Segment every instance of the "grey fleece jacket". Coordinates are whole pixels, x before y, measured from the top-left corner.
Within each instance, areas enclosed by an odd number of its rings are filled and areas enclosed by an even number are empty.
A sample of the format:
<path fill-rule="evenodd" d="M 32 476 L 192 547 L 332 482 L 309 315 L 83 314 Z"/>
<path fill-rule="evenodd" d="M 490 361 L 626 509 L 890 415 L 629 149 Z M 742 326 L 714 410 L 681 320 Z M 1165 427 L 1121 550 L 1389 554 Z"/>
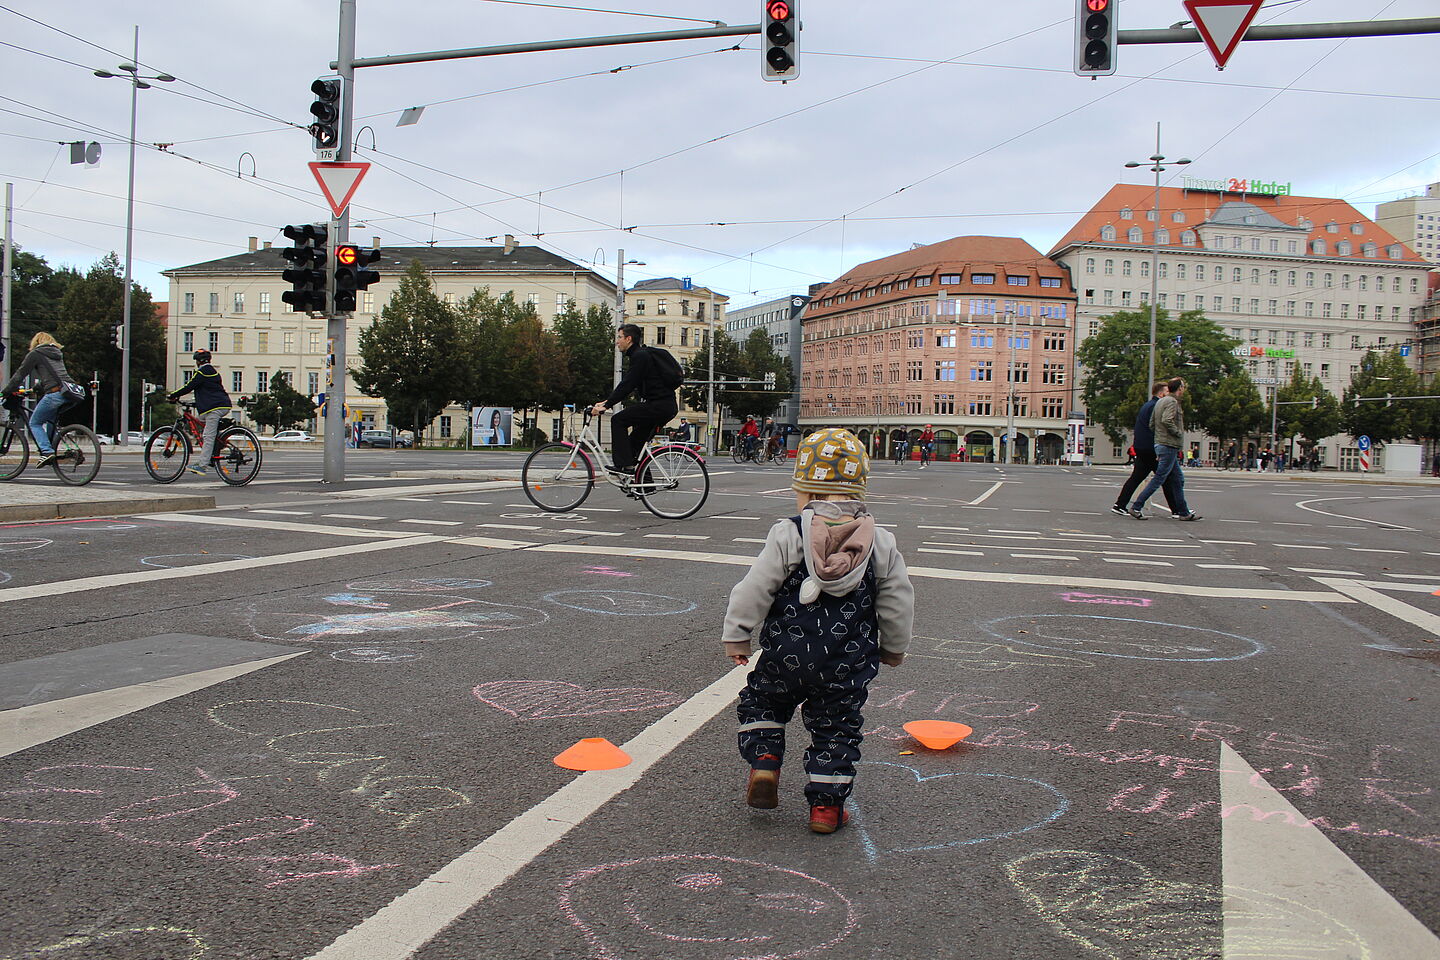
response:
<path fill-rule="evenodd" d="M 1155 444 L 1179 448 L 1183 447 L 1185 430 L 1183 409 L 1178 398 L 1171 396 L 1159 398 L 1151 413 L 1151 427 L 1155 437 Z"/>
<path fill-rule="evenodd" d="M 749 655 L 752 651 L 751 634 L 763 623 L 782 584 L 804 558 L 810 575 L 801 594 L 824 592 L 840 597 L 851 592 L 864 576 L 867 565 L 874 564 L 876 579 L 876 609 L 883 661 L 897 664 L 909 646 L 913 629 L 914 593 L 904 560 L 890 531 L 875 526 L 862 501 L 814 501 L 801 512 L 801 532 L 789 518 L 777 521 L 769 530 L 764 547 L 748 572 L 731 591 L 722 636 L 726 655 Z"/>

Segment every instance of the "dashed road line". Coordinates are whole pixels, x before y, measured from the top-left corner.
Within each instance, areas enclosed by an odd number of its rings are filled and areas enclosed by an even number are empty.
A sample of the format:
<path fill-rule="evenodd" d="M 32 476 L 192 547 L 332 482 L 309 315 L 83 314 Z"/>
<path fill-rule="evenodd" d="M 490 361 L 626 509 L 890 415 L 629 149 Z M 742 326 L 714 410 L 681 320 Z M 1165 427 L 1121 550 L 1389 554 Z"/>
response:
<path fill-rule="evenodd" d="M 298 511 L 278 509 L 255 509 L 249 512 L 260 514 L 288 515 L 293 516 L 309 516 L 313 514 L 313 511 Z"/>
<path fill-rule="evenodd" d="M 1306 550 L 1330 550 L 1330 547 L 1321 545 L 1298 544 L 1276 543 L 1272 546 L 1279 548 L 1297 549 Z"/>
<path fill-rule="evenodd" d="M 401 518 L 396 522 L 425 525 L 446 526 L 458 526 L 463 524 L 463 521 L 422 519 L 416 518 Z"/>
<path fill-rule="evenodd" d="M 542 526 L 534 525 L 504 524 L 498 523 L 482 523 L 475 526 L 482 528 L 495 529 L 518 530 L 534 531 L 544 529 Z"/>
<path fill-rule="evenodd" d="M 1363 576 L 1359 572 L 1318 568 L 1305 568 L 1289 567 L 1290 570 L 1300 573 L 1339 576 Z"/>
<path fill-rule="evenodd" d="M 711 539 L 708 535 L 696 535 L 674 534 L 653 533 L 643 535 L 647 539 L 670 539 L 699 541 Z"/>
<path fill-rule="evenodd" d="M 1252 541 L 1216 540 L 1205 540 L 1203 539 L 1199 542 L 1206 544 L 1235 545 L 1257 545 Z"/>
<path fill-rule="evenodd" d="M 366 515 L 339 514 L 323 514 L 322 518 L 370 521 L 382 521 L 390 519 L 382 516 Z"/>
<path fill-rule="evenodd" d="M 1348 549 L 1354 552 L 1378 553 L 1391 554 L 1399 554 L 1404 555 L 1406 551 L 1390 549 L 1349 547 Z"/>
<path fill-rule="evenodd" d="M 1010 557 L 1017 559 L 1031 559 L 1052 560 L 1077 561 L 1081 558 L 1077 556 L 1063 555 L 1038 554 L 1010 553 Z"/>
<path fill-rule="evenodd" d="M 573 534 L 592 536 L 619 537 L 627 535 L 622 532 L 612 532 L 589 529 L 562 528 L 559 532 Z"/>
<path fill-rule="evenodd" d="M 1196 566 L 1203 569 L 1224 569 L 1237 570 L 1260 571 L 1269 570 L 1269 567 L 1261 565 L 1227 564 L 1219 563 L 1197 563 Z"/>
<path fill-rule="evenodd" d="M 974 556 L 984 556 L 984 552 L 969 550 L 945 549 L 925 547 L 920 547 L 917 552 L 922 553 Z"/>
<path fill-rule="evenodd" d="M 1104 557 L 1103 560 L 1108 563 L 1140 565 L 1165 566 L 1169 567 L 1174 565 L 1167 561 L 1144 560 Z"/>

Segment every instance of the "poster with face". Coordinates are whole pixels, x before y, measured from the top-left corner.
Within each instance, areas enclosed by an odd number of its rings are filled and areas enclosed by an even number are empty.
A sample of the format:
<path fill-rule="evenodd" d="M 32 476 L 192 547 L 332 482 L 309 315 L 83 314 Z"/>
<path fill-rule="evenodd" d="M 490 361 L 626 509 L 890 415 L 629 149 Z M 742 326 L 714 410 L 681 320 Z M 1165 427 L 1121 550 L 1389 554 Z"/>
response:
<path fill-rule="evenodd" d="M 475 407 L 472 412 L 472 432 L 476 446 L 507 446 L 513 444 L 513 408 L 503 407 Z"/>

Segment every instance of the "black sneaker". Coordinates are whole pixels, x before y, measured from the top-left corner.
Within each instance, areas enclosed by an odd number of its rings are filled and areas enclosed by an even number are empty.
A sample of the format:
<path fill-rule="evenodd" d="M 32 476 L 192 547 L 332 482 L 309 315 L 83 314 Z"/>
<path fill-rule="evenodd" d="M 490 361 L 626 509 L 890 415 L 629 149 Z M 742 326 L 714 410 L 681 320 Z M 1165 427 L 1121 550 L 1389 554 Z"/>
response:
<path fill-rule="evenodd" d="M 42 454 L 35 464 L 35 468 L 45 468 L 50 466 L 56 462 L 57 457 L 55 453 Z"/>
<path fill-rule="evenodd" d="M 1112 505 L 1110 508 L 1110 512 L 1115 515 L 1123 517 L 1128 516 L 1128 512 L 1125 508 L 1118 505 Z"/>
<path fill-rule="evenodd" d="M 1192 511 L 1188 514 L 1172 514 L 1172 519 L 1183 521 L 1197 521 L 1201 519 L 1200 515 Z"/>
<path fill-rule="evenodd" d="M 1141 509 L 1138 509 L 1132 506 L 1126 511 L 1129 516 L 1137 520 L 1146 520 L 1148 519 Z"/>

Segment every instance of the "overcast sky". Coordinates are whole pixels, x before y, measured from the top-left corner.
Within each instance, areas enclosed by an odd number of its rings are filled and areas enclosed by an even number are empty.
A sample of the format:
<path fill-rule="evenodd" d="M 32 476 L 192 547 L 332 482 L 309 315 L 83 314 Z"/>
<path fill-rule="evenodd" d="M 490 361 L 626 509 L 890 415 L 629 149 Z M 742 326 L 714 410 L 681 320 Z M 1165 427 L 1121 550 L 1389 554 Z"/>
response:
<path fill-rule="evenodd" d="M 617 247 L 646 265 L 627 267 L 626 280 L 685 275 L 732 296 L 732 308 L 835 278 L 856 263 L 962 234 L 1020 236 L 1044 252 L 1116 181 L 1153 182 L 1123 163 L 1151 155 L 1156 121 L 1163 123 L 1162 153 L 1193 158 L 1190 176 L 1290 181 L 1296 194 L 1346 198 L 1369 216 L 1378 202 L 1415 193 L 1440 176 L 1434 135 L 1440 36 L 1244 43 L 1221 74 L 1202 45 L 1121 46 L 1118 75 L 1091 81 L 1073 75 L 1073 4 L 1066 0 L 985 3 L 959 0 L 796 0 L 803 22 L 799 79 L 788 84 L 762 82 L 757 38 L 684 41 L 363 69 L 356 84 L 361 146 L 358 158 L 375 162 L 351 209 L 362 242 L 472 244 L 509 232 L 613 276 Z M 88 266 L 109 250 L 123 252 L 130 86 L 91 74 L 129 59 L 137 17 L 143 67 L 181 79 L 139 92 L 138 142 L 173 144 L 165 154 L 142 146 L 136 162 L 135 277 L 160 300 L 169 295 L 161 270 L 242 252 L 250 235 L 275 242 L 283 225 L 329 217 L 309 171 L 310 137 L 291 125 L 308 123 L 309 85 L 335 56 L 339 0 L 224 3 L 0 0 L 0 179 L 15 183 L 15 242 L 56 265 Z M 574 6 L 624 9 L 627 16 L 487 0 L 359 1 L 358 57 L 528 41 L 700 27 L 683 19 L 757 23 L 761 0 L 570 0 Z M 1293 0 L 1265 5 L 1256 22 L 1301 23 L 1434 16 L 1435 0 Z M 1120 0 L 1122 28 L 1163 28 L 1187 18 L 1180 0 Z M 97 167 L 72 166 L 62 141 L 84 138 L 103 144 Z M 402 108 L 428 104 L 418 125 L 396 127 Z"/>

